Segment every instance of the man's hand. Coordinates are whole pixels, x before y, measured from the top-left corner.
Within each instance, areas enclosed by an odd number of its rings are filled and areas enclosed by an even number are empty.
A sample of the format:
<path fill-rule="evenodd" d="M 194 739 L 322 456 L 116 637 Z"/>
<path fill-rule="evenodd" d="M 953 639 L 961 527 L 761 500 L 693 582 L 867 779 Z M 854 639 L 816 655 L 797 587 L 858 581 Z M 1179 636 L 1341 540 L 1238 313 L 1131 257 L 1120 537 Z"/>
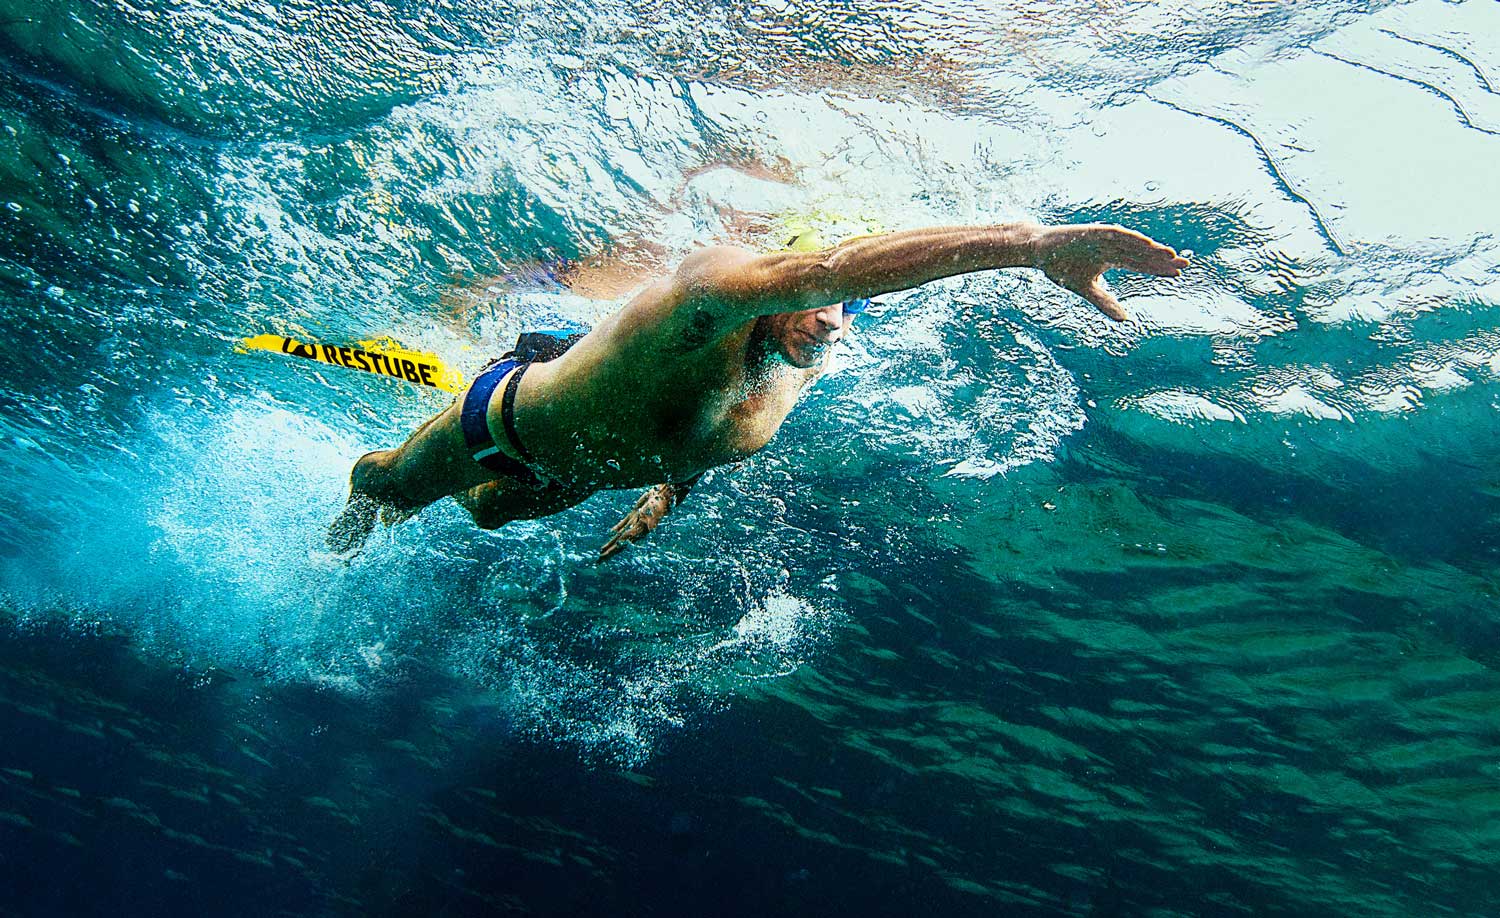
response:
<path fill-rule="evenodd" d="M 1166 277 L 1176 277 L 1189 263 L 1172 249 L 1137 232 L 1113 225 L 1086 224 L 1045 227 L 1040 230 L 1034 246 L 1033 264 L 1055 283 L 1083 297 L 1111 319 L 1122 322 L 1127 319 L 1127 314 L 1103 283 L 1102 274 L 1105 270 L 1119 268 Z"/>
<path fill-rule="evenodd" d="M 598 561 L 602 562 L 624 550 L 630 544 L 644 538 L 654 529 L 673 507 L 686 496 L 687 487 L 666 483 L 650 489 L 639 498 L 631 511 L 611 529 L 611 537 L 600 550 Z"/>

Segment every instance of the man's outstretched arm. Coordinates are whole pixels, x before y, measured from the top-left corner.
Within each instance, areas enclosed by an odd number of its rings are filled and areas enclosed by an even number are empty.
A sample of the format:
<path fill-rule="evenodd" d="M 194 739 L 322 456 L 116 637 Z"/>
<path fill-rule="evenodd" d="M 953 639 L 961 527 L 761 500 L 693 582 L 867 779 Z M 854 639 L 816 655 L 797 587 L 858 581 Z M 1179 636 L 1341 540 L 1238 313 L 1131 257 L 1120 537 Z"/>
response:
<path fill-rule="evenodd" d="M 720 327 L 730 328 L 758 315 L 817 308 L 836 302 L 906 290 L 937 279 L 978 271 L 1022 267 L 1038 268 L 1062 287 L 1080 295 L 1113 320 L 1125 321 L 1125 312 L 1103 284 L 1102 272 L 1117 268 L 1173 278 L 1189 263 L 1170 248 L 1124 227 L 1097 224 L 1042 226 L 1026 222 L 976 227 L 936 227 L 857 238 L 819 252 L 758 255 L 742 249 L 715 247 L 692 254 L 679 268 L 677 279 L 690 306 L 709 313 Z"/>

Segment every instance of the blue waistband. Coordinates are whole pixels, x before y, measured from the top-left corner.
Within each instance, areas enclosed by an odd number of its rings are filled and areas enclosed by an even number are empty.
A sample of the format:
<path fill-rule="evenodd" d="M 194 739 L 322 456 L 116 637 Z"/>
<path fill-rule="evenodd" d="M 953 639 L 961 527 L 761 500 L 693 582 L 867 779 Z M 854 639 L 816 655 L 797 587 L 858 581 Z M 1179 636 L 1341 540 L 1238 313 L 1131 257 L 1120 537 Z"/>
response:
<path fill-rule="evenodd" d="M 466 445 L 476 462 L 487 469 L 505 475 L 525 475 L 539 478 L 528 466 L 501 451 L 490 433 L 488 422 L 489 406 L 496 388 L 512 371 L 522 366 L 521 362 L 509 357 L 493 363 L 477 376 L 465 396 L 460 418 L 462 431 Z"/>

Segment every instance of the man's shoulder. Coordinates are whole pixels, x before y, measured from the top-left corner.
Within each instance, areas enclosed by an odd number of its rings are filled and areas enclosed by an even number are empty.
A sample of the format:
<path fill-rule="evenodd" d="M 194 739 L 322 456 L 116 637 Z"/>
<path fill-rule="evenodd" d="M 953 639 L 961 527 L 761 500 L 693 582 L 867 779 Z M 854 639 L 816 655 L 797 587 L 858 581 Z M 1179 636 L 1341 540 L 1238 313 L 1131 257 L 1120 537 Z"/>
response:
<path fill-rule="evenodd" d="M 696 249 L 684 258 L 677 271 L 678 275 L 687 279 L 690 284 L 695 281 L 711 283 L 714 279 L 713 272 L 733 268 L 759 257 L 756 252 L 742 247 L 730 245 L 712 245 Z"/>
<path fill-rule="evenodd" d="M 741 319 L 730 310 L 717 294 L 712 274 L 754 254 L 728 245 L 699 249 L 687 257 L 677 271 L 645 288 L 622 307 L 615 317 L 619 347 L 648 348 L 657 351 L 664 357 L 675 357 L 716 350 L 713 345 L 721 342 L 730 345 L 754 324 L 753 318 Z"/>

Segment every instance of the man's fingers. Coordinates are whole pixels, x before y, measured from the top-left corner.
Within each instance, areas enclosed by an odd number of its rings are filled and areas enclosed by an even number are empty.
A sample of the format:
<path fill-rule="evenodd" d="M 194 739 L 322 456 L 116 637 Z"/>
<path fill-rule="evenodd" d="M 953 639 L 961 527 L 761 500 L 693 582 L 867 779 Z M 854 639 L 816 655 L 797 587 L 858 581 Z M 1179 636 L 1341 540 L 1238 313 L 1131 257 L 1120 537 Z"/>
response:
<path fill-rule="evenodd" d="M 1111 261 L 1120 267 L 1160 276 L 1175 277 L 1188 265 L 1187 259 L 1181 257 L 1171 248 L 1132 231 L 1122 231 L 1114 241 Z"/>
<path fill-rule="evenodd" d="M 1127 322 L 1128 316 L 1115 297 L 1109 292 L 1100 278 L 1096 278 L 1092 283 L 1079 292 L 1106 316 L 1118 322 Z"/>
<path fill-rule="evenodd" d="M 602 561 L 624 550 L 627 546 L 641 537 L 645 533 L 640 531 L 621 532 L 609 539 L 601 549 L 599 560 Z"/>
<path fill-rule="evenodd" d="M 649 523 L 644 521 L 641 514 L 633 512 L 627 515 L 610 529 L 611 533 L 618 537 L 631 538 L 641 532 L 648 531 L 652 527 Z"/>
<path fill-rule="evenodd" d="M 665 514 L 665 510 L 660 501 L 654 499 L 653 495 L 649 493 L 638 500 L 637 505 L 609 530 L 615 539 L 623 539 L 630 540 L 637 539 L 646 534 L 657 525 Z"/>
<path fill-rule="evenodd" d="M 1170 277 L 1169 272 L 1179 272 L 1189 266 L 1187 258 L 1182 258 L 1169 246 L 1165 246 L 1145 234 L 1119 226 L 1107 226 L 1103 253 L 1110 262 L 1126 269 Z"/>
<path fill-rule="evenodd" d="M 1041 264 L 1048 277 L 1060 285 L 1077 293 L 1114 321 L 1125 322 L 1129 317 L 1116 298 L 1103 283 L 1101 271 L 1117 268 L 1164 277 L 1177 277 L 1190 263 L 1174 250 L 1138 232 L 1117 226 L 1095 224 L 1072 228 L 1072 234 L 1057 236 L 1050 253 Z"/>
<path fill-rule="evenodd" d="M 1187 267 L 1189 263 L 1187 259 L 1181 257 L 1173 250 L 1164 246 L 1159 246 L 1143 256 L 1139 261 L 1137 270 L 1159 276 L 1173 277 L 1178 276 L 1183 268 Z"/>
<path fill-rule="evenodd" d="M 622 551 L 629 545 L 643 538 L 650 533 L 652 527 L 632 517 L 628 517 L 611 530 L 614 534 L 605 544 L 600 551 L 599 561 L 603 561 Z"/>
<path fill-rule="evenodd" d="M 637 500 L 632 510 L 610 529 L 611 533 L 618 535 L 625 533 L 628 527 L 640 526 L 642 520 L 652 520 L 663 515 L 655 488 L 642 494 Z M 643 531 L 648 531 L 651 525 L 648 521 Z"/>
<path fill-rule="evenodd" d="M 1118 226 L 1109 226 L 1108 244 L 1118 251 L 1130 250 L 1141 251 L 1170 251 L 1170 248 L 1144 234 L 1137 231 Z"/>

